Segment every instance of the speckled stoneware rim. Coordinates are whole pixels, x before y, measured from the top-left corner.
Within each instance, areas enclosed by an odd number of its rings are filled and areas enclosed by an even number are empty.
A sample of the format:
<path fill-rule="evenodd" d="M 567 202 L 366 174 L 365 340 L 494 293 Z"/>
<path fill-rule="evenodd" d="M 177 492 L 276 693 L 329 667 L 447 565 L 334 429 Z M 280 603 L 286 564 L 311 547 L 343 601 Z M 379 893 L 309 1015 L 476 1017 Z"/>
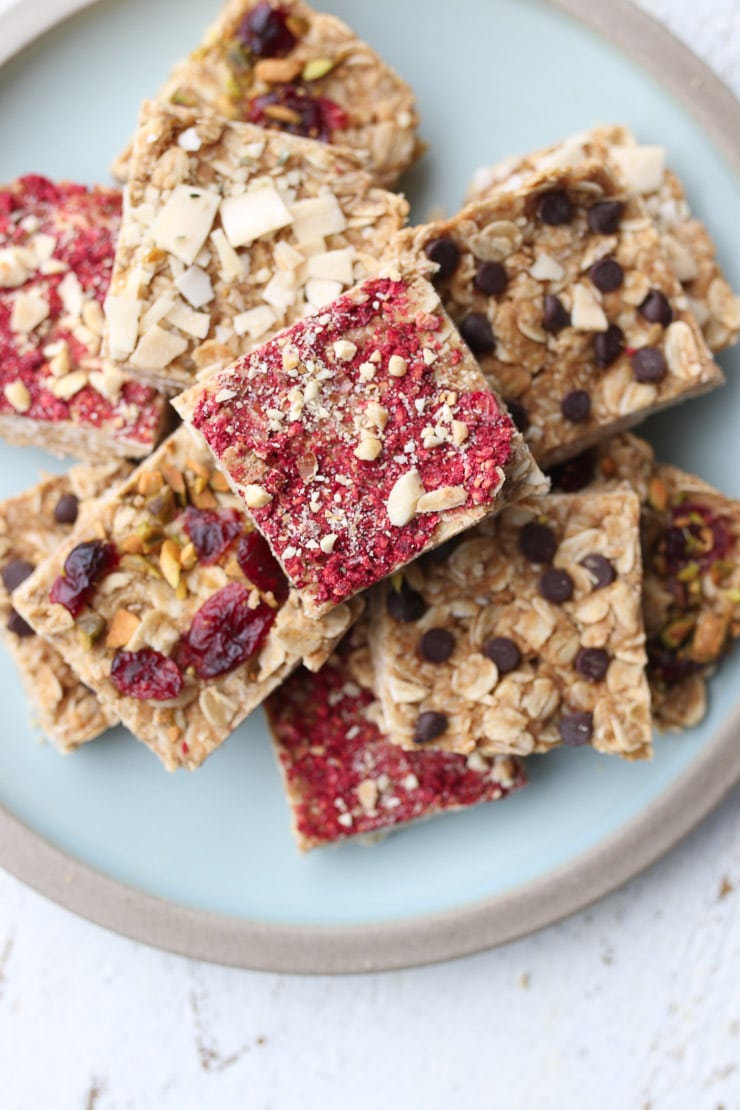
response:
<path fill-rule="evenodd" d="M 525 936 L 583 908 L 646 869 L 696 826 L 740 780 L 740 706 L 691 765 L 649 808 L 599 845 L 548 875 L 503 894 L 453 911 L 367 926 L 333 927 L 291 926 L 225 917 L 183 907 L 129 888 L 67 855 L 0 808 L 0 862 L 12 874 L 48 898 L 79 915 L 126 936 L 170 952 L 232 966 L 289 973 L 351 973 L 404 968 L 471 954 Z M 740 104 L 726 86 L 697 58 L 660 25 L 624 0 L 553 0 L 559 8 L 599 31 L 655 75 L 691 112 L 740 174 Z M 31 0 L 16 0 L 2 17 L 1 64 L 62 19 L 96 0 L 45 0 L 42 10 Z"/>

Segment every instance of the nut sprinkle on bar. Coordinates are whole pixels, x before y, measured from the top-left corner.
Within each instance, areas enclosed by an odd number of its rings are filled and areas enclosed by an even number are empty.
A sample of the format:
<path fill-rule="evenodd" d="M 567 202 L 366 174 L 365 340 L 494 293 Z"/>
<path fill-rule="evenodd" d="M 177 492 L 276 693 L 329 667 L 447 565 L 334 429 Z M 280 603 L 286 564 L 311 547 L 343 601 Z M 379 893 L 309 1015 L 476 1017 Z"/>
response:
<path fill-rule="evenodd" d="M 425 279 L 388 270 L 388 275 L 369 279 L 318 314 L 308 318 L 173 402 L 178 412 L 201 434 L 304 599 L 307 613 L 318 616 L 510 501 L 547 488 L 527 449 L 441 307 L 437 294 Z"/>
<path fill-rule="evenodd" d="M 104 320 L 102 305 L 108 289 L 121 213 L 121 193 L 117 190 L 85 187 L 69 183 L 56 184 L 40 176 L 27 176 L 0 190 L 0 436 L 13 445 L 36 445 L 57 454 L 104 462 L 112 456 L 137 458 L 150 454 L 163 433 L 168 413 L 166 400 L 149 386 L 132 379 L 99 357 Z"/>

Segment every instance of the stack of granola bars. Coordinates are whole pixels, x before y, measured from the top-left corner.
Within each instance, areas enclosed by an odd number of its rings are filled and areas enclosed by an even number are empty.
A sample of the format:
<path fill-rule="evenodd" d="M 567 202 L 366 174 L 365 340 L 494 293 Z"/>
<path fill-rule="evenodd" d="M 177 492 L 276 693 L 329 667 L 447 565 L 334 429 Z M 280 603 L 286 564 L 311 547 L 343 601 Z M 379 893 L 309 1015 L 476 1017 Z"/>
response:
<path fill-rule="evenodd" d="M 86 462 L 0 505 L 0 593 L 6 637 L 43 732 L 68 752 L 120 721 L 170 768 L 195 769 L 264 702 L 301 849 L 504 797 L 526 783 L 522 759 L 566 744 L 637 760 L 651 757 L 653 725 L 680 730 L 699 721 L 706 709 L 706 680 L 740 631 L 740 504 L 666 463 L 626 430 L 657 410 L 719 386 L 724 379 L 712 355 L 740 335 L 740 307 L 661 147 L 639 145 L 624 127 L 599 128 L 476 174 L 466 206 L 452 218 L 408 228 L 405 198 L 387 189 L 421 152 L 412 92 L 348 27 L 298 1 L 231 0 L 201 46 L 176 68 L 157 99 L 143 103 L 134 140 L 114 165 L 125 192 L 24 177 L 0 192 L 0 435 L 13 444 L 35 443 Z"/>

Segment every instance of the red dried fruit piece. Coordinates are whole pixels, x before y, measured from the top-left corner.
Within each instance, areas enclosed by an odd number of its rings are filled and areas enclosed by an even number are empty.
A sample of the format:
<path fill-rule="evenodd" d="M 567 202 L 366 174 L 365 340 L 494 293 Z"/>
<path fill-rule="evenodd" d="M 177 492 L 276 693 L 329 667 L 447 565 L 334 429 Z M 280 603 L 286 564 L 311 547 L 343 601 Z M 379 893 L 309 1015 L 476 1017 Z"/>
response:
<path fill-rule="evenodd" d="M 250 591 L 243 585 L 234 582 L 222 588 L 195 613 L 190 628 L 180 641 L 180 663 L 185 668 L 192 666 L 200 678 L 207 679 L 228 673 L 247 661 L 261 649 L 275 617 L 275 611 L 262 601 L 254 609 L 249 606 Z"/>
<path fill-rule="evenodd" d="M 117 651 L 111 667 L 110 677 L 113 684 L 122 694 L 140 700 L 166 701 L 176 697 L 182 688 L 183 677 L 175 661 L 150 648 L 143 648 L 135 652 Z"/>
<path fill-rule="evenodd" d="M 271 592 L 278 603 L 285 602 L 289 593 L 289 582 L 281 567 L 275 558 L 267 542 L 259 532 L 252 531 L 240 539 L 237 551 L 237 560 L 242 571 L 251 583 L 264 593 Z"/>
<path fill-rule="evenodd" d="M 327 98 L 310 96 L 297 86 L 286 84 L 252 100 L 248 107 L 248 118 L 250 122 L 266 127 L 276 127 L 291 134 L 327 142 L 331 141 L 334 131 L 346 128 L 348 124 L 347 115 L 339 105 Z M 285 108 L 292 118 L 279 118 L 265 110 L 273 107 Z"/>
<path fill-rule="evenodd" d="M 260 2 L 244 18 L 235 33 L 240 42 L 250 50 L 252 54 L 259 58 L 273 58 L 285 56 L 292 50 L 298 40 L 288 24 L 288 14 L 283 7 L 272 7 L 268 2 Z"/>
<path fill-rule="evenodd" d="M 218 562 L 241 532 L 243 520 L 236 509 L 224 509 L 219 511 L 201 510 L 189 505 L 186 511 L 184 529 L 195 548 L 199 562 L 205 565 L 211 565 Z"/>
<path fill-rule="evenodd" d="M 64 565 L 64 573 L 55 580 L 50 591 L 50 600 L 64 606 L 75 620 L 90 599 L 98 582 L 115 568 L 119 562 L 119 555 L 114 544 L 94 540 L 79 544 L 69 554 Z"/>

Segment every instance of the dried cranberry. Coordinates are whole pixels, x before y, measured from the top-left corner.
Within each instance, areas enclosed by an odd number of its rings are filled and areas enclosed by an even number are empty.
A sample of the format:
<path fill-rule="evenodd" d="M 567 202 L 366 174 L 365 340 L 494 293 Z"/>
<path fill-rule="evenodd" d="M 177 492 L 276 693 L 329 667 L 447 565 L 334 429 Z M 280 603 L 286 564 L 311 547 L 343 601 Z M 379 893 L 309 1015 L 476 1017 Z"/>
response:
<path fill-rule="evenodd" d="M 237 560 L 242 571 L 247 579 L 262 592 L 271 592 L 278 603 L 286 601 L 289 591 L 289 582 L 281 567 L 275 558 L 265 538 L 258 531 L 252 531 L 241 538 L 237 551 Z"/>
<path fill-rule="evenodd" d="M 288 25 L 288 15 L 283 7 L 272 7 L 268 2 L 260 2 L 245 17 L 236 31 L 236 36 L 256 57 L 263 58 L 283 57 L 291 51 L 297 42 L 297 38 Z"/>
<path fill-rule="evenodd" d="M 253 99 L 248 106 L 248 121 L 264 127 L 276 127 L 286 132 L 327 142 L 331 141 L 334 131 L 348 127 L 347 115 L 339 105 L 325 97 L 313 97 L 293 85 L 284 85 Z M 286 118 L 278 118 L 267 110 L 272 107 L 287 109 Z"/>
<path fill-rule="evenodd" d="M 185 514 L 184 529 L 195 548 L 200 564 L 211 565 L 219 561 L 242 530 L 242 519 L 237 509 L 224 509 L 219 511 L 201 510 L 189 505 Z"/>
<path fill-rule="evenodd" d="M 75 619 L 90 599 L 98 582 L 118 565 L 119 557 L 115 545 L 97 540 L 80 543 L 69 554 L 64 565 L 64 573 L 55 580 L 50 591 L 50 601 L 63 605 Z"/>
<path fill-rule="evenodd" d="M 209 679 L 229 672 L 247 661 L 260 650 L 275 618 L 275 611 L 262 601 L 254 609 L 249 606 L 250 591 L 240 583 L 232 582 L 217 592 L 195 613 L 190 627 L 180 642 L 180 660 L 183 667 L 192 666 L 201 679 Z"/>
<path fill-rule="evenodd" d="M 117 651 L 111 667 L 110 677 L 113 684 L 122 694 L 140 700 L 166 701 L 176 697 L 183 686 L 183 677 L 175 661 L 151 648 L 143 648 L 135 652 Z"/>
<path fill-rule="evenodd" d="M 659 679 L 667 686 L 673 686 L 701 670 L 701 665 L 684 655 L 680 655 L 675 651 L 666 648 L 658 641 L 647 644 L 649 674 Z"/>

